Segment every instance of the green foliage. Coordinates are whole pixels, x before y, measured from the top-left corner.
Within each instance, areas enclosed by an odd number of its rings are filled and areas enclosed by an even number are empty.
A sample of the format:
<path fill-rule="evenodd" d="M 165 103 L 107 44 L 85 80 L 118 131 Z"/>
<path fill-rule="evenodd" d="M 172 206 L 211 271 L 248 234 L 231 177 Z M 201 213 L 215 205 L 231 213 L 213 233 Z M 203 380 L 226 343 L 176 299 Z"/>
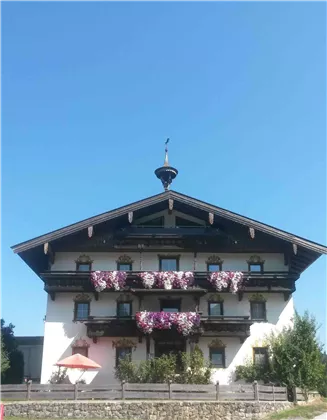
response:
<path fill-rule="evenodd" d="M 204 358 L 201 349 L 197 346 L 195 346 L 194 351 L 190 353 L 181 353 L 181 372 L 177 380 L 178 382 L 188 384 L 209 384 L 211 375 L 210 364 L 207 363 Z"/>
<path fill-rule="evenodd" d="M 263 369 L 259 369 L 251 364 L 236 368 L 237 379 L 244 379 L 252 383 L 253 379 L 273 382 L 290 388 L 295 387 L 301 387 L 306 396 L 308 391 L 321 389 L 325 380 L 326 366 L 322 361 L 321 354 L 321 348 L 316 337 L 317 330 L 318 328 L 315 319 L 306 312 L 302 317 L 295 313 L 294 326 L 286 328 L 278 335 L 271 335 L 268 340 L 268 345 L 270 356 L 269 364 Z"/>
<path fill-rule="evenodd" d="M 1 375 L 5 375 L 3 374 L 9 369 L 10 365 L 10 364 L 7 352 L 6 352 L 2 338 L 1 336 Z"/>
<path fill-rule="evenodd" d="M 261 380 L 265 383 L 270 382 L 271 378 L 271 370 L 270 365 L 267 366 L 263 365 L 256 365 L 251 362 L 247 362 L 245 365 L 241 365 L 237 366 L 235 371 L 236 379 L 237 381 L 242 379 L 248 382 L 252 383 L 256 380 Z"/>
<path fill-rule="evenodd" d="M 22 352 L 18 350 L 16 338 L 14 336 L 14 325 L 10 324 L 7 326 L 5 326 L 5 321 L 1 318 L 1 337 L 2 349 L 7 356 L 9 361 L 9 367 L 5 370 L 1 370 L 1 382 L 4 384 L 17 384 L 22 383 L 24 374 L 24 360 Z"/>
<path fill-rule="evenodd" d="M 120 380 L 132 383 L 165 383 L 169 381 L 182 383 L 205 384 L 210 382 L 210 369 L 204 360 L 203 355 L 200 349 L 196 347 L 192 354 L 186 353 L 181 353 L 179 358 L 173 354 L 166 355 L 156 358 L 138 363 L 133 363 L 127 358 L 121 359 L 119 364 L 116 368 L 115 373 L 116 378 Z"/>
<path fill-rule="evenodd" d="M 327 397 L 327 356 L 326 352 L 321 354 L 322 362 L 324 366 L 324 378 L 320 385 L 318 389 L 319 392 L 322 396 Z"/>
<path fill-rule="evenodd" d="M 67 379 L 67 369 L 65 368 L 58 367 L 58 369 L 54 372 L 52 374 L 49 381 L 47 381 L 51 384 L 57 384 L 66 383 Z"/>

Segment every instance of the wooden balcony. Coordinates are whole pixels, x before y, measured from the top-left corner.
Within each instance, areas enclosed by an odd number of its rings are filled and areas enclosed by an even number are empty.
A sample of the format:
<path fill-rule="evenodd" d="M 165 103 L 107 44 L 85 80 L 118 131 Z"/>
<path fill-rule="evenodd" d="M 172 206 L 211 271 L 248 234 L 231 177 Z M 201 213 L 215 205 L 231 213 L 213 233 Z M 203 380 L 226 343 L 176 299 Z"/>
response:
<path fill-rule="evenodd" d="M 195 330 L 194 335 L 198 337 L 238 337 L 243 342 L 250 334 L 250 326 L 256 321 L 249 319 L 249 316 L 201 316 L 201 322 L 200 327 Z M 135 317 L 101 316 L 102 317 L 89 316 L 87 319 L 78 321 L 84 322 L 87 327 L 87 335 L 96 342 L 98 337 L 138 337 L 140 341 L 144 335 L 137 327 L 136 324 Z M 161 333 L 161 330 L 155 330 L 154 332 L 156 336 Z"/>
<path fill-rule="evenodd" d="M 244 282 L 242 287 L 238 294 L 240 300 L 242 299 L 244 292 L 283 292 L 286 300 L 295 290 L 295 282 L 299 275 L 286 272 L 274 271 L 260 273 L 252 272 L 243 272 Z M 55 293 L 62 292 L 90 292 L 94 293 L 97 299 L 98 295 L 93 286 L 90 280 L 90 272 L 72 271 L 49 271 L 39 274 L 44 282 L 44 288 L 51 296 L 54 300 Z M 184 294 L 191 293 L 202 295 L 208 292 L 212 293 L 216 291 L 208 280 L 209 272 L 204 272 L 194 271 L 194 285 L 186 290 L 182 289 L 174 289 L 168 292 Z M 130 291 L 136 294 L 154 294 L 167 293 L 167 290 L 155 288 L 149 289 L 144 288 L 142 281 L 138 275 L 142 271 L 129 271 L 127 276 L 125 291 Z M 115 292 L 112 290 L 106 290 L 101 293 Z M 224 293 L 229 292 L 229 290 L 223 290 L 218 293 Z"/>

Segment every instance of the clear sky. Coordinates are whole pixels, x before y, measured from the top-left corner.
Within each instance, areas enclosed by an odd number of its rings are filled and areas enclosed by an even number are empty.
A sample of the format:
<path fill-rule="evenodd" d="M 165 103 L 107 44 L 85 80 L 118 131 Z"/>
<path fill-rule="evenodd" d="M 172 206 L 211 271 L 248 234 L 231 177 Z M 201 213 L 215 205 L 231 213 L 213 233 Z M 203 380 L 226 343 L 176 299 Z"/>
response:
<path fill-rule="evenodd" d="M 2 2 L 2 317 L 16 325 L 16 335 L 42 335 L 47 302 L 42 282 L 10 249 L 12 245 L 86 218 L 162 191 L 162 187 L 152 171 L 163 163 L 163 144 L 166 137 L 171 137 L 170 159 L 179 170 L 179 175 L 173 185 L 175 190 L 326 245 L 326 6 L 325 2 L 182 3 L 45 2 Z M 306 271 L 298 282 L 295 300 L 299 312 L 309 309 L 323 325 L 320 337 L 324 339 L 326 308 L 326 258 L 322 257 Z"/>

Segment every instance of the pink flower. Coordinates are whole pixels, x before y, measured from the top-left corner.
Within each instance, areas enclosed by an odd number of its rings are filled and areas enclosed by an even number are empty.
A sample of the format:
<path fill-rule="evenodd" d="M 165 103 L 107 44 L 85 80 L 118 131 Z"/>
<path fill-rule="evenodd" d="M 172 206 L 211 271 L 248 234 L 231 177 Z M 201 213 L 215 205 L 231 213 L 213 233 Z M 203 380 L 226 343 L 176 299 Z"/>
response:
<path fill-rule="evenodd" d="M 138 274 L 142 281 L 145 288 L 150 288 L 155 287 L 164 289 L 168 290 L 173 288 L 186 289 L 191 286 L 194 282 L 194 276 L 192 272 L 174 271 L 169 271 L 165 272 L 145 272 Z"/>
<path fill-rule="evenodd" d="M 234 294 L 238 291 L 242 284 L 243 280 L 243 273 L 241 272 L 229 272 L 221 271 L 219 272 L 214 272 L 210 273 L 208 280 L 216 289 L 216 290 L 220 291 L 229 287 L 230 287 L 231 292 Z"/>
<path fill-rule="evenodd" d="M 96 291 L 100 292 L 106 289 L 113 289 L 117 291 L 122 290 L 125 286 L 126 281 L 127 273 L 122 271 L 96 271 L 91 273 L 91 281 L 94 286 Z"/>
<path fill-rule="evenodd" d="M 171 329 L 174 324 L 177 329 L 177 331 L 186 336 L 192 333 L 196 327 L 200 326 L 200 317 L 198 313 L 192 312 L 171 313 L 169 312 L 151 312 L 144 311 L 136 313 L 136 320 L 138 328 L 142 330 L 144 334 L 149 334 L 155 329 L 163 330 L 166 329 Z"/>

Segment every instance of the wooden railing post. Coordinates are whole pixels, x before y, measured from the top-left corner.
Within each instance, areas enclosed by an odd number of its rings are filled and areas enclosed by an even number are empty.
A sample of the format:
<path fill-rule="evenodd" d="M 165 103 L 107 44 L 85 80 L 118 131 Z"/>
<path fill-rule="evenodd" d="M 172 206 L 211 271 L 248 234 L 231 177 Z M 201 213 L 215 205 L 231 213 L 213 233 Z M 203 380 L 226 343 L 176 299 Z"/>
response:
<path fill-rule="evenodd" d="M 125 381 L 123 380 L 121 384 L 122 384 L 122 398 L 124 401 L 125 397 Z"/>
<path fill-rule="evenodd" d="M 296 387 L 294 386 L 292 389 L 293 397 L 293 401 L 296 406 L 298 404 L 297 395 Z"/>
<path fill-rule="evenodd" d="M 32 380 L 28 380 L 30 381 L 27 381 L 27 400 L 30 400 L 31 396 L 31 392 Z"/>
<path fill-rule="evenodd" d="M 274 383 L 272 386 L 273 401 L 274 403 L 275 401 L 275 392 Z"/>
<path fill-rule="evenodd" d="M 216 401 L 220 400 L 219 399 L 219 381 L 217 381 L 216 386 Z"/>
<path fill-rule="evenodd" d="M 254 381 L 253 385 L 254 391 L 254 399 L 255 401 L 259 401 L 258 383 L 257 381 Z"/>
<path fill-rule="evenodd" d="M 172 386 L 172 382 L 170 379 L 168 382 L 169 397 L 170 401 L 172 398 L 172 389 L 171 384 Z"/>
<path fill-rule="evenodd" d="M 74 400 L 77 400 L 78 398 L 78 383 L 75 383 L 74 386 Z"/>

